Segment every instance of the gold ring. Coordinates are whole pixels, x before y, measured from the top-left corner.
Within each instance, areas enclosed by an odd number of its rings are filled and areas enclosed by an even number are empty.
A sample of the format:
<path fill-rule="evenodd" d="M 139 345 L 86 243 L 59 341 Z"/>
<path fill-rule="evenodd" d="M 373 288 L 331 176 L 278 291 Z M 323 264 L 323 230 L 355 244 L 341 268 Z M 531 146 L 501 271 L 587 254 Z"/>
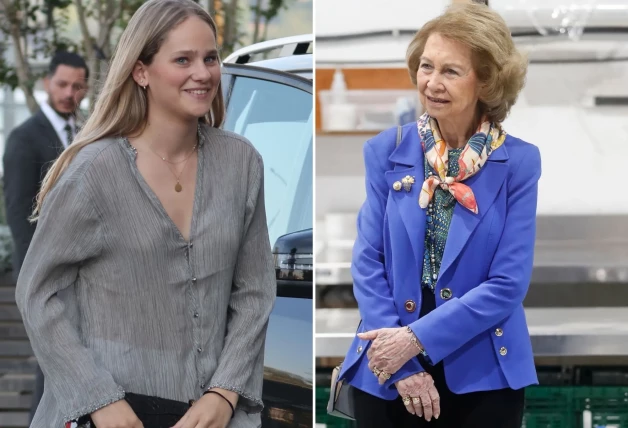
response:
<path fill-rule="evenodd" d="M 375 376 L 379 377 L 381 373 L 381 370 L 377 369 L 379 368 L 374 367 L 372 371 L 375 375 Z"/>
<path fill-rule="evenodd" d="M 419 404 L 421 401 L 422 400 L 418 397 L 413 397 L 412 400 L 413 404 Z"/>
<path fill-rule="evenodd" d="M 403 397 L 403 402 L 405 406 L 409 406 L 411 402 L 411 401 L 410 397 Z"/>
<path fill-rule="evenodd" d="M 381 371 L 381 376 L 382 376 L 387 380 L 389 380 L 391 377 L 392 376 L 388 373 L 384 371 Z"/>

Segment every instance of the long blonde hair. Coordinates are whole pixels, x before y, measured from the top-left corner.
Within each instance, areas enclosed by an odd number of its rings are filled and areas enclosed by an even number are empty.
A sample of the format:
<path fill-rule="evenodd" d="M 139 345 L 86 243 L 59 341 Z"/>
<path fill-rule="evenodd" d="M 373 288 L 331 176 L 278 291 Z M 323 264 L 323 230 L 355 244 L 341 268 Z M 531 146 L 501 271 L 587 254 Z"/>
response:
<path fill-rule="evenodd" d="M 121 36 L 112 59 L 106 80 L 94 106 L 94 110 L 74 139 L 73 143 L 61 154 L 48 171 L 43 181 L 31 221 L 36 220 L 46 196 L 80 150 L 87 145 L 107 137 L 132 135 L 143 130 L 146 125 L 148 104 L 146 92 L 133 80 L 132 73 L 138 60 L 149 66 L 154 56 L 159 50 L 168 33 L 187 18 L 193 16 L 199 17 L 210 26 L 217 38 L 216 24 L 208 12 L 192 0 L 149 0 L 138 9 Z M 199 121 L 217 128 L 221 126 L 225 115 L 225 106 L 220 83 L 209 113 Z"/>

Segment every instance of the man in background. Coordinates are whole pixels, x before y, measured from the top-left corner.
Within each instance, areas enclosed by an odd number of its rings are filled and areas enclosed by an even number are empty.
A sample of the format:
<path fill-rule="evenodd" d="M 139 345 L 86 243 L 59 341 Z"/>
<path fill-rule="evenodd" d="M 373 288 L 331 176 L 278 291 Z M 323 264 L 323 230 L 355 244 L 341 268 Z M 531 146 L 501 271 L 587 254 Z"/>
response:
<path fill-rule="evenodd" d="M 48 169 L 58 156 L 72 141 L 78 129 L 77 118 L 78 106 L 86 94 L 89 71 L 83 58 L 76 54 L 68 52 L 57 52 L 51 60 L 48 72 L 43 82 L 48 96 L 47 102 L 41 104 L 40 110 L 12 131 L 7 140 L 3 158 L 4 176 L 4 190 L 6 215 L 14 243 L 13 268 L 17 278 L 35 230 L 36 224 L 29 221 L 41 183 Z M 43 392 L 43 373 L 37 368 L 36 381 L 30 418 L 33 417 Z"/>

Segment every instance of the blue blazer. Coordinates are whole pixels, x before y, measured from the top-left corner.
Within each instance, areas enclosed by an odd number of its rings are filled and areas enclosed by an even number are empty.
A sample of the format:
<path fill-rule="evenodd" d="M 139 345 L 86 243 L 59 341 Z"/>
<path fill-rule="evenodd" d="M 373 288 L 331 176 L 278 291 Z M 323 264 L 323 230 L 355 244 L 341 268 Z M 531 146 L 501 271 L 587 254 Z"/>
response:
<path fill-rule="evenodd" d="M 457 394 L 505 388 L 517 389 L 538 383 L 523 305 L 532 273 L 536 222 L 537 184 L 541 174 L 540 154 L 537 147 L 509 135 L 502 146 L 494 151 L 480 172 L 464 182 L 473 189 L 479 208 L 477 215 L 456 204 L 435 290 L 437 308 L 419 320 L 421 302 L 421 280 L 426 216 L 417 203 L 424 175 L 424 157 L 416 122 L 403 126 L 401 143 L 396 147 L 396 129 L 388 129 L 367 142 L 364 147 L 366 171 L 366 200 L 358 215 L 358 232 L 353 251 L 352 270 L 355 294 L 361 317 L 357 333 L 388 327 L 409 326 L 423 345 L 433 365 L 443 361 L 447 386 Z M 399 396 L 393 382 L 424 370 L 416 358 L 409 361 L 381 387 L 368 367 L 367 351 L 371 342 L 355 336 L 338 376 L 365 392 L 389 400 Z M 416 181 L 410 192 L 393 190 L 393 184 L 408 175 L 414 176 Z"/>

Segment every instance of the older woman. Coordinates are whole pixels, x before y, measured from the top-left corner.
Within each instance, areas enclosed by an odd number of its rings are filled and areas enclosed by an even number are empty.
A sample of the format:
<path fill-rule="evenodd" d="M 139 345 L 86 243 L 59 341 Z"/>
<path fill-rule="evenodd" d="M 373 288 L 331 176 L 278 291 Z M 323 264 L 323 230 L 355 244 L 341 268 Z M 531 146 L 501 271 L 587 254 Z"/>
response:
<path fill-rule="evenodd" d="M 407 57 L 409 70 L 426 111 L 417 122 L 384 132 L 365 144 L 367 197 L 358 217 L 358 236 L 354 248 L 352 268 L 354 289 L 362 320 L 339 376 L 354 387 L 357 427 L 418 427 L 422 426 L 520 428 L 522 420 L 525 387 L 538 382 L 522 303 L 527 291 L 532 270 L 538 181 L 542 170 L 538 148 L 506 133 L 501 126 L 524 83 L 527 62 L 515 47 L 506 24 L 499 15 L 482 4 L 453 5 L 443 15 L 425 24 L 410 44 Z"/>

